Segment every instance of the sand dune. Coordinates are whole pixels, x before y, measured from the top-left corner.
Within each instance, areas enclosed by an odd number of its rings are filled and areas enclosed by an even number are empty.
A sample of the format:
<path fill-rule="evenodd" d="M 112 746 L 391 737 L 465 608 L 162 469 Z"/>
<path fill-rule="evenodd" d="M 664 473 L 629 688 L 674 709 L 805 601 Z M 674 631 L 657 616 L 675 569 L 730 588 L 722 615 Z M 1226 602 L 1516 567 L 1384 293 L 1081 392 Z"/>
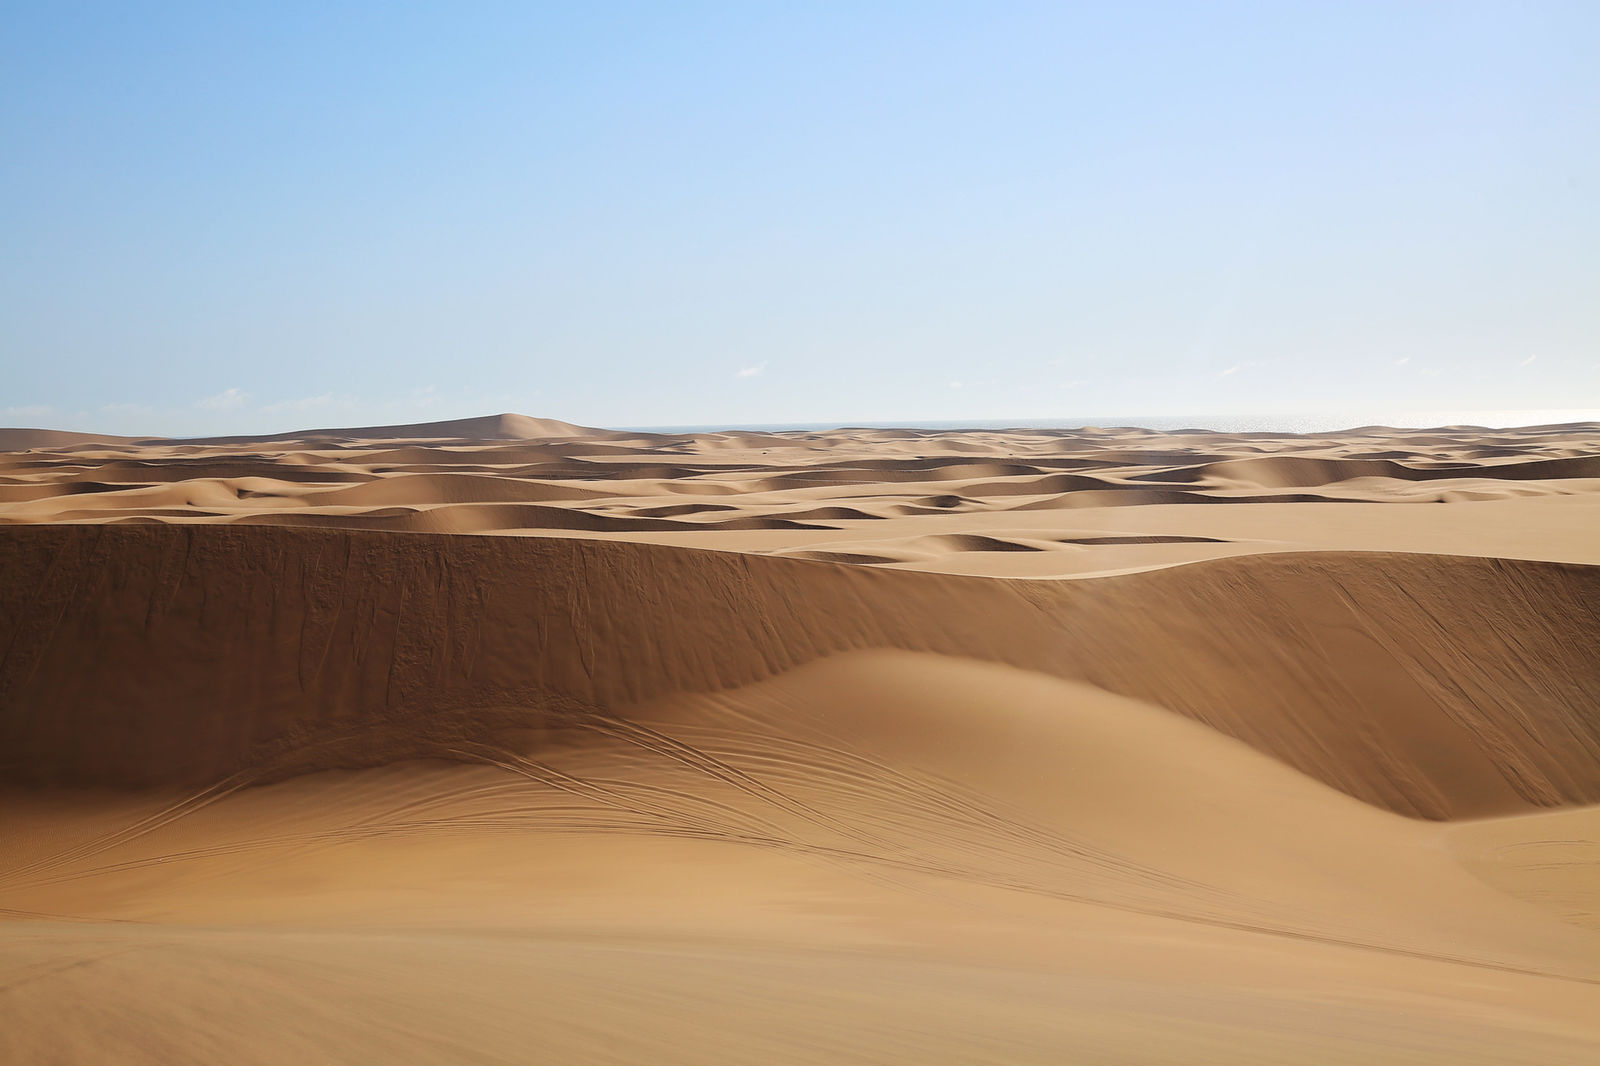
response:
<path fill-rule="evenodd" d="M 487 440 L 581 437 L 604 432 L 557 420 L 506 413 L 492 416 L 409 424 L 300 430 L 276 434 L 242 435 L 187 439 L 181 443 L 218 445 L 263 443 L 278 441 L 308 441 L 318 439 L 333 441 L 359 441 L 417 439 L 439 440 L 454 439 Z"/>
<path fill-rule="evenodd" d="M 0 428 L 0 452 L 22 452 L 37 448 L 65 449 L 81 446 L 132 444 L 136 438 L 55 430 L 24 428 Z"/>
<path fill-rule="evenodd" d="M 1600 800 L 1600 720 L 1586 702 L 1600 684 L 1600 649 L 1568 636 L 1600 629 L 1600 570 L 1579 566 L 1420 556 L 1285 555 L 1236 558 L 1088 582 L 1006 583 L 588 540 L 421 537 L 270 528 L 33 526 L 6 532 L 3 769 L 8 779 L 48 783 L 196 784 L 238 773 L 277 774 L 438 754 L 440 745 L 506 728 L 538 727 L 546 715 L 601 711 L 627 702 L 746 684 L 819 657 L 872 647 L 926 650 L 1005 662 L 1154 702 L 1207 723 L 1363 800 L 1406 814 L 1446 818 Z M 90 673 L 72 668 L 84 656 L 100 665 Z"/>
<path fill-rule="evenodd" d="M 1600 537 L 1600 428 L 1364 430 L 1314 436 L 1080 431 L 602 434 L 505 416 L 461 423 L 153 444 L 44 440 L 0 462 L 0 1062 L 623 1062 L 1590 1063 L 1600 1056 Z"/>

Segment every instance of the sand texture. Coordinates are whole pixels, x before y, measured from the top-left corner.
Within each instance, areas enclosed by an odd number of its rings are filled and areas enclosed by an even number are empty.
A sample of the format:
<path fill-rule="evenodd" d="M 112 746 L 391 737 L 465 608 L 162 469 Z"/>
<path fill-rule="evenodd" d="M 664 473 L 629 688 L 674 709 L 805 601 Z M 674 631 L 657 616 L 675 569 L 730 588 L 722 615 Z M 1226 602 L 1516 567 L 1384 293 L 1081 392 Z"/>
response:
<path fill-rule="evenodd" d="M 1588 1064 L 1600 1055 L 1600 425 L 1354 431 L 1298 437 L 1138 430 L 639 434 L 508 415 L 455 422 L 176 442 L 0 430 L 0 589 L 0 1063 L 1465 1063 Z"/>

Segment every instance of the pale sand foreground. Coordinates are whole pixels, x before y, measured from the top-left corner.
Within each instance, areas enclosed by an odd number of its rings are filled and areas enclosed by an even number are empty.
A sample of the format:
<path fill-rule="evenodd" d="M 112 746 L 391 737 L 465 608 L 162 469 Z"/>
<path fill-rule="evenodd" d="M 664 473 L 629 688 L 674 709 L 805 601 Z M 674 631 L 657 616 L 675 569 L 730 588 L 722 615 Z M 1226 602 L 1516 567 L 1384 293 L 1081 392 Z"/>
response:
<path fill-rule="evenodd" d="M 428 426 L 280 441 L 145 444 L 47 439 L 0 459 L 0 695 L 0 1062 L 582 1062 L 1587 1063 L 1600 1059 L 1600 499 L 1600 427 L 1360 433 L 1294 438 L 1095 432 L 622 435 L 505 418 L 449 431 L 568 436 L 419 442 Z M 1144 571 L 1063 583 L 1037 578 Z"/>

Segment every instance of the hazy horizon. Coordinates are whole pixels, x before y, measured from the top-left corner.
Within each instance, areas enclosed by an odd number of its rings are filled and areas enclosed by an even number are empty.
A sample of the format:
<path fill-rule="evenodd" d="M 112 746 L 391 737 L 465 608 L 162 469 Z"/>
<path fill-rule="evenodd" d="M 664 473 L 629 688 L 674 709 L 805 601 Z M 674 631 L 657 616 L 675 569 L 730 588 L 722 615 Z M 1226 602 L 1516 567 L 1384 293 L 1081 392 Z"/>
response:
<path fill-rule="evenodd" d="M 1323 434 L 1372 426 L 1400 429 L 1427 429 L 1449 427 L 1478 427 L 1496 429 L 1600 423 L 1600 408 L 1449 410 L 1366 412 L 1310 414 L 1302 412 L 1228 413 L 1067 415 L 1051 418 L 949 419 L 902 419 L 820 420 L 778 423 L 736 422 L 588 426 L 609 431 L 667 434 L 722 432 L 808 432 L 854 428 L 944 431 L 1112 428 L 1130 428 L 1164 432 L 1191 430 L 1222 433 L 1262 433 Z M 285 434 L 349 429 L 358 430 L 462 421 L 455 419 L 421 419 L 411 423 L 327 424 L 281 424 L 252 432 L 173 435 L 130 433 L 115 436 L 178 441 Z M 82 432 L 69 425 L 0 426 L 0 430 L 37 430 Z M 501 412 L 528 417 L 553 417 L 523 412 Z M 464 419 L 496 417 L 479 413 Z"/>
<path fill-rule="evenodd" d="M 95 12 L 14 8 L 3 17 L 5 228 L 0 310 L 6 372 L 0 423 L 106 433 L 184 436 L 448 419 L 508 410 L 602 426 L 1035 420 L 1113 412 L 1311 413 L 1562 409 L 1600 393 L 1600 215 L 1597 194 L 1600 8 L 1585 3 L 1134 4 L 1099 11 L 1051 4 L 898 4 L 799 10 L 703 4 L 533 7 L 351 4 L 228 8 L 167 3 Z"/>

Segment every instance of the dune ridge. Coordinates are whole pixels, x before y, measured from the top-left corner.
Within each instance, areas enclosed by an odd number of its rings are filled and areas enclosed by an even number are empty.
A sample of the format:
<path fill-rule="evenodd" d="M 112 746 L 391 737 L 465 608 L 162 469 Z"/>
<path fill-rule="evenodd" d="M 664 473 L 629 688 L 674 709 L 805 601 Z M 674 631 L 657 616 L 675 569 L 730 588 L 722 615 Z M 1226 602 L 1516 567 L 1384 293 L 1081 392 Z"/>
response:
<path fill-rule="evenodd" d="M 277 433 L 184 438 L 175 443 L 191 445 L 217 445 L 319 440 L 349 441 L 419 439 L 521 440 L 605 435 L 606 431 L 583 427 L 556 419 L 538 418 L 512 413 L 418 423 L 355 427 L 305 429 Z"/>
<path fill-rule="evenodd" d="M 0 431 L 0 452 L 22 452 L 39 448 L 66 449 L 81 446 L 131 444 L 140 438 L 58 430 L 18 427 L 2 427 Z"/>
<path fill-rule="evenodd" d="M 261 527 L 53 527 L 4 530 L 4 665 L 0 669 L 0 770 L 11 782 L 197 784 L 252 770 L 274 775 L 437 753 L 445 743 L 668 695 L 744 685 L 827 654 L 890 647 L 988 659 L 1089 683 L 1182 712 L 1367 802 L 1408 815 L 1439 818 L 1600 801 L 1600 720 L 1586 696 L 1600 686 L 1600 651 L 1566 634 L 1600 630 L 1600 569 L 1570 565 L 1394 555 L 1283 555 L 1221 560 L 1168 570 L 1072 583 L 990 581 L 589 540 L 379 534 Z"/>

